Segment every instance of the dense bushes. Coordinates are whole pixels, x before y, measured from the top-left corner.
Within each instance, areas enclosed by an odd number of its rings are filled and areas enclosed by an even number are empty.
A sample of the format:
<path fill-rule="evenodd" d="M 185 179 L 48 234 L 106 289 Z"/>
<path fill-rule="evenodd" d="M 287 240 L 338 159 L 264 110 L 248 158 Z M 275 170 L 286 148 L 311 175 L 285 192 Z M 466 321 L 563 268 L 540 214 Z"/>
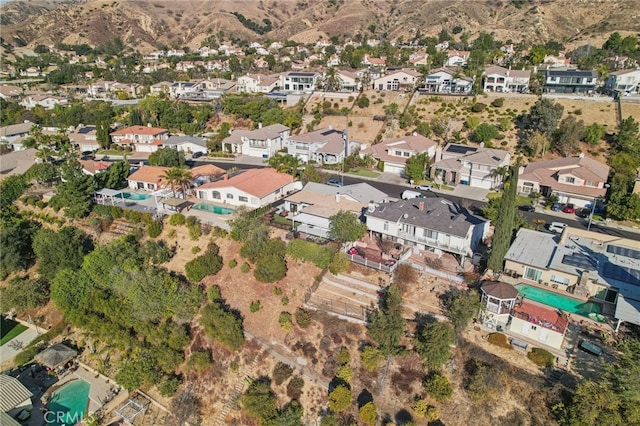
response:
<path fill-rule="evenodd" d="M 208 336 L 218 341 L 227 346 L 230 350 L 235 350 L 244 344 L 244 336 L 242 318 L 237 312 L 231 310 L 221 299 L 217 299 L 206 305 L 201 312 L 200 323 Z"/>
<path fill-rule="evenodd" d="M 135 223 L 149 224 L 154 221 L 153 214 L 146 212 L 140 212 L 135 210 L 125 209 L 118 206 L 98 205 L 99 204 L 93 206 L 93 212 L 101 216 L 108 218 L 112 221 L 119 218 L 123 218 Z"/>
<path fill-rule="evenodd" d="M 490 343 L 497 346 L 508 349 L 513 349 L 511 345 L 510 345 L 508 341 L 507 336 L 501 333 L 492 333 L 488 335 L 487 341 Z"/>
<path fill-rule="evenodd" d="M 302 328 L 308 328 L 311 322 L 311 317 L 308 311 L 302 308 L 298 308 L 295 313 L 295 316 L 297 324 Z"/>
<path fill-rule="evenodd" d="M 498 108 L 503 106 L 504 104 L 505 99 L 503 98 L 495 98 L 491 103 L 492 106 Z"/>
<path fill-rule="evenodd" d="M 554 365 L 555 357 L 552 353 L 540 348 L 534 348 L 526 355 L 530 360 L 536 364 L 542 367 L 551 367 Z"/>
<path fill-rule="evenodd" d="M 49 284 L 44 278 L 31 279 L 24 277 L 16 277 L 8 281 L 8 286 L 0 288 L 0 311 L 7 312 L 13 309 L 22 310 L 31 309 L 46 304 L 49 299 Z"/>
<path fill-rule="evenodd" d="M 453 389 L 451 384 L 447 378 L 441 374 L 436 372 L 431 372 L 427 377 L 424 385 L 425 389 L 430 397 L 437 401 L 441 402 L 446 400 L 450 398 L 453 394 Z"/>
<path fill-rule="evenodd" d="M 321 246 L 312 242 L 307 241 L 300 239 L 295 239 L 289 243 L 286 248 L 286 254 L 293 258 L 293 259 L 311 262 L 323 270 L 328 267 L 336 251 L 335 247 L 327 246 Z"/>
<path fill-rule="evenodd" d="M 162 222 L 158 221 L 153 221 L 147 225 L 147 233 L 150 238 L 156 238 L 161 234 L 163 226 L 162 227 Z"/>
<path fill-rule="evenodd" d="M 483 111 L 486 109 L 487 105 L 483 103 L 477 102 L 471 108 L 472 112 L 478 113 Z"/>
<path fill-rule="evenodd" d="M 206 252 L 202 255 L 197 257 L 186 263 L 185 268 L 185 272 L 188 279 L 193 282 L 199 282 L 206 276 L 215 274 L 223 267 L 223 260 L 219 253 L 219 248 L 213 241 L 208 244 Z"/>

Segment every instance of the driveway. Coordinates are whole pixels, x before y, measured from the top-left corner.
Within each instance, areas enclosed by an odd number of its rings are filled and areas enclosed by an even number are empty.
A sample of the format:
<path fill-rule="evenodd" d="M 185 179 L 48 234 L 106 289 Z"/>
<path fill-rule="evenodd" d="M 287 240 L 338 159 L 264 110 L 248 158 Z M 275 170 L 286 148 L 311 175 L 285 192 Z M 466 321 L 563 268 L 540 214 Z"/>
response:
<path fill-rule="evenodd" d="M 481 188 L 466 186 L 468 185 L 456 185 L 453 191 L 445 191 L 457 197 L 486 202 L 488 201 L 487 195 L 491 190 Z"/>

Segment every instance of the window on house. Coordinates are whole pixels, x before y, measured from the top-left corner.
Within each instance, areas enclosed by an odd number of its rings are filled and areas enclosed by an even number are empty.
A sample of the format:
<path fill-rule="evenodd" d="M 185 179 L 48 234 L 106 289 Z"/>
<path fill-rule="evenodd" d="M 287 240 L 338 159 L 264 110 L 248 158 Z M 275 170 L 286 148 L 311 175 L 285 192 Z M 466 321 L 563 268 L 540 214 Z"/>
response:
<path fill-rule="evenodd" d="M 405 152 L 404 151 L 403 156 L 408 158 L 409 156 L 410 158 L 410 154 L 409 152 Z"/>
<path fill-rule="evenodd" d="M 575 178 L 573 177 L 565 177 L 565 182 L 568 183 L 572 184 L 575 183 Z"/>
<path fill-rule="evenodd" d="M 564 286 L 568 286 L 570 282 L 569 278 L 553 275 L 552 274 L 550 280 L 552 283 L 559 284 Z"/>
<path fill-rule="evenodd" d="M 388 222 L 384 222 L 383 226 L 383 230 L 386 231 L 390 230 L 389 229 L 389 224 Z"/>
<path fill-rule="evenodd" d="M 593 181 L 586 181 L 586 186 L 590 186 L 595 187 L 596 185 L 597 184 Z"/>
<path fill-rule="evenodd" d="M 212 198 L 215 199 L 221 199 L 221 194 L 217 191 L 213 191 L 212 194 Z"/>
<path fill-rule="evenodd" d="M 609 288 L 601 287 L 599 287 L 596 292 L 595 296 L 594 297 L 601 300 L 611 303 L 615 303 L 616 299 L 617 293 L 616 291 Z"/>
<path fill-rule="evenodd" d="M 239 196 L 238 199 L 241 202 L 248 202 L 248 197 L 244 196 Z"/>
<path fill-rule="evenodd" d="M 402 156 L 402 152 L 397 150 L 395 152 L 396 157 L 397 156 Z"/>
<path fill-rule="evenodd" d="M 532 268 L 529 267 L 525 267 L 525 272 L 523 277 L 526 279 L 537 282 L 540 281 L 542 275 L 542 271 Z"/>
<path fill-rule="evenodd" d="M 233 194 L 229 193 L 227 193 L 226 196 L 227 199 L 232 199 L 234 198 Z"/>
<path fill-rule="evenodd" d="M 281 192 L 281 188 L 279 188 L 275 190 L 275 193 L 278 194 Z"/>

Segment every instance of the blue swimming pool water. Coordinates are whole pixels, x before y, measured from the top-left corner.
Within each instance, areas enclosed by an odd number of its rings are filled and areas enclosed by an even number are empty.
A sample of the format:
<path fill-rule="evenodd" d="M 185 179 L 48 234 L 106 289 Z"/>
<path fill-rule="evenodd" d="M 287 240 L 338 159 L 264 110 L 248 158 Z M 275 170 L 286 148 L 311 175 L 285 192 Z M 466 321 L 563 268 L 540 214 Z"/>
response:
<path fill-rule="evenodd" d="M 591 313 L 600 314 L 600 308 L 597 304 L 580 300 L 536 287 L 524 284 L 516 285 L 516 288 L 520 294 L 531 300 L 568 312 L 578 314 L 583 316 L 587 316 Z"/>
<path fill-rule="evenodd" d="M 199 210 L 221 215 L 226 215 L 231 214 L 235 211 L 232 209 L 214 205 L 202 203 L 194 206 L 193 209 Z"/>
<path fill-rule="evenodd" d="M 137 201 L 145 200 L 151 197 L 151 195 L 149 194 L 143 194 L 131 192 L 120 192 L 121 196 L 126 199 Z"/>
<path fill-rule="evenodd" d="M 59 389 L 53 392 L 47 403 L 47 407 L 50 414 L 47 414 L 47 424 L 57 426 L 69 426 L 80 422 L 87 413 L 87 408 L 89 397 L 90 384 L 82 379 L 72 381 L 64 385 Z"/>

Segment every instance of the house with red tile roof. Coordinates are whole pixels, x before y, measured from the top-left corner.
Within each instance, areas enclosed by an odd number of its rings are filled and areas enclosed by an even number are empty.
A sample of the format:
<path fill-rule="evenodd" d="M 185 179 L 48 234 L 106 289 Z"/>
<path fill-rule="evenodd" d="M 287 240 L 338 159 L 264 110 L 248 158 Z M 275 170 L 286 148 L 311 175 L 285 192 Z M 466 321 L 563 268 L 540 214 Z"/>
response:
<path fill-rule="evenodd" d="M 153 166 L 142 166 L 127 178 L 129 188 L 139 190 L 151 190 L 151 191 L 160 189 L 166 186 L 167 182 L 164 176 L 169 167 Z"/>
<path fill-rule="evenodd" d="M 605 185 L 608 179 L 610 167 L 593 159 L 587 157 L 581 155 L 531 163 L 521 168 L 518 180 L 518 192 L 523 195 L 527 195 L 531 193 L 536 192 L 546 197 L 553 195 L 557 196 L 560 203 L 572 203 L 578 207 L 583 207 L 593 203 L 594 199 L 604 197 L 607 190 Z"/>
<path fill-rule="evenodd" d="M 397 139 L 388 140 L 368 147 L 361 151 L 361 156 L 371 154 L 378 162 L 382 162 L 383 166 L 382 168 L 383 172 L 404 175 L 406 163 L 407 159 L 419 153 L 426 153 L 429 159 L 433 158 L 436 152 L 437 143 L 432 140 L 416 133 Z"/>
<path fill-rule="evenodd" d="M 110 133 L 111 139 L 113 143 L 133 148 L 134 151 L 139 152 L 155 152 L 163 143 L 169 137 L 169 133 L 167 129 L 148 126 L 130 126 Z"/>
<path fill-rule="evenodd" d="M 98 161 L 92 160 L 79 160 L 82 167 L 82 173 L 93 176 L 94 175 L 105 172 L 110 168 L 113 163 L 109 162 Z"/>
<path fill-rule="evenodd" d="M 291 175 L 277 172 L 273 167 L 242 170 L 230 176 L 226 173 L 222 179 L 199 186 L 196 191 L 197 198 L 204 200 L 236 206 L 245 206 L 251 208 L 258 208 L 278 200 L 297 190 L 302 189 L 302 183 L 294 180 Z"/>

